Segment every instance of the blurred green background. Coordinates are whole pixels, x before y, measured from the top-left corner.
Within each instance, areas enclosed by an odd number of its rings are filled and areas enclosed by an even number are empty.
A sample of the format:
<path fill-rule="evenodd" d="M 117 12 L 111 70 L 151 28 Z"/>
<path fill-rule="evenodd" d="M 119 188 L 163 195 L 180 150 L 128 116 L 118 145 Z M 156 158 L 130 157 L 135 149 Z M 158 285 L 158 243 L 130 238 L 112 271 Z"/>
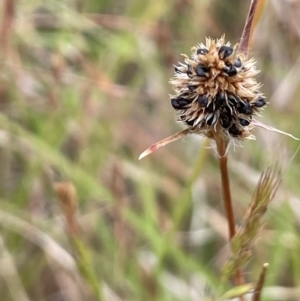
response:
<path fill-rule="evenodd" d="M 181 130 L 169 101 L 169 95 L 172 91 L 168 81 L 173 75 L 173 65 L 182 60 L 181 53 L 190 54 L 190 48 L 208 37 L 219 38 L 224 32 L 233 45 L 239 42 L 250 1 L 184 0 L 163 1 L 159 0 L 50 0 L 2 0 L 0 4 L 1 15 L 0 26 L 0 226 L 0 296 L 3 301 L 118 300 L 206 300 L 220 295 L 220 270 L 230 255 L 227 237 L 227 225 L 223 210 L 217 159 L 207 140 L 194 136 L 175 142 L 139 162 L 138 155 L 155 142 Z M 300 300 L 300 230 L 299 142 L 278 134 L 258 129 L 254 132 L 258 140 L 242 143 L 242 147 L 230 148 L 229 162 L 233 199 L 237 222 L 241 222 L 261 171 L 278 161 L 283 170 L 283 182 L 264 219 L 265 223 L 257 237 L 252 258 L 244 270 L 247 282 L 257 281 L 263 262 L 270 263 L 263 300 Z M 259 120 L 300 138 L 299 116 L 300 66 L 300 3 L 296 1 L 270 0 L 260 10 L 250 49 L 250 57 L 255 57 L 258 69 L 262 70 L 258 77 L 269 103 Z"/>

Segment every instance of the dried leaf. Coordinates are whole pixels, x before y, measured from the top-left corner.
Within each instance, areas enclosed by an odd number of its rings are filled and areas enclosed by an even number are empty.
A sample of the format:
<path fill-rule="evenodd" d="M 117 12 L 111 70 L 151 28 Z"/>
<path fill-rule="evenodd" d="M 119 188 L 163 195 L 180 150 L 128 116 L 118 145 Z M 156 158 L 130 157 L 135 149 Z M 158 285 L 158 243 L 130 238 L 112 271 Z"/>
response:
<path fill-rule="evenodd" d="M 190 129 L 186 129 L 184 130 L 166 138 L 154 144 L 146 150 L 139 156 L 139 160 L 149 155 L 158 149 L 170 143 L 182 138 L 186 136 L 190 133 L 191 130 Z"/>

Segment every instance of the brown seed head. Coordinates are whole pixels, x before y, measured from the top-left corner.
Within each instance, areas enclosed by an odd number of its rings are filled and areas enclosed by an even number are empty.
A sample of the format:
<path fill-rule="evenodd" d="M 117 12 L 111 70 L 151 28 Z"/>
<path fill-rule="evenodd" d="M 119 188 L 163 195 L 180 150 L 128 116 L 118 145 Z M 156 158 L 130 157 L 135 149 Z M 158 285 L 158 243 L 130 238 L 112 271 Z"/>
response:
<path fill-rule="evenodd" d="M 220 134 L 228 140 L 235 138 L 242 140 L 254 138 L 251 134 L 253 127 L 251 124 L 252 116 L 258 114 L 260 110 L 266 103 L 265 99 L 259 90 L 261 86 L 256 80 L 254 76 L 259 72 L 255 67 L 255 61 L 252 59 L 248 60 L 243 54 L 237 52 L 237 45 L 231 48 L 229 42 L 225 43 L 225 36 L 223 35 L 220 39 L 214 40 L 207 37 L 206 44 L 199 44 L 192 48 L 192 54 L 190 59 L 186 54 L 184 62 L 175 67 L 175 73 L 170 82 L 175 90 L 176 94 L 171 96 L 171 104 L 178 114 L 178 119 L 188 125 L 192 132 L 204 135 L 210 138 L 214 138 L 216 133 Z"/>
<path fill-rule="evenodd" d="M 198 134 L 203 135 L 215 141 L 217 146 L 218 154 L 222 157 L 227 151 L 231 141 L 255 139 L 251 132 L 257 126 L 275 132 L 286 135 L 294 139 L 299 140 L 290 134 L 264 124 L 253 118 L 253 115 L 259 115 L 260 110 L 266 105 L 266 101 L 260 90 L 261 84 L 257 83 L 255 77 L 259 72 L 256 68 L 254 59 L 247 59 L 244 41 L 242 49 L 238 51 L 238 44 L 231 48 L 229 42 L 225 43 L 225 35 L 216 40 L 206 38 L 206 45 L 199 44 L 192 48 L 191 58 L 184 54 L 184 62 L 175 67 L 175 73 L 170 82 L 175 90 L 175 95 L 171 95 L 171 104 L 178 114 L 178 120 L 185 123 L 188 127 L 184 130 L 154 144 L 142 153 L 138 158 L 141 159 L 163 146 L 191 134 Z"/>

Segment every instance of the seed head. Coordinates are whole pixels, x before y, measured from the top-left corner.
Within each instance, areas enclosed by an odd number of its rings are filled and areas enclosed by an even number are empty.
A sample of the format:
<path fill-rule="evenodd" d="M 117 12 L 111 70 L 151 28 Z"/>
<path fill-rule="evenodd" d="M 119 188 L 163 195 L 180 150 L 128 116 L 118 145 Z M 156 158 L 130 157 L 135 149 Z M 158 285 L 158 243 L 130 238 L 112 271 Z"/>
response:
<path fill-rule="evenodd" d="M 249 60 L 242 54 L 237 52 L 237 45 L 231 48 L 229 42 L 225 43 L 225 38 L 223 35 L 220 39 L 214 40 L 207 37 L 206 44 L 199 44 L 192 48 L 192 56 L 183 55 L 185 58 L 184 62 L 175 67 L 175 73 L 170 82 L 175 90 L 175 95 L 171 95 L 171 104 L 178 114 L 178 120 L 185 123 L 189 127 L 192 132 L 204 135 L 210 138 L 214 138 L 216 134 L 221 135 L 228 140 L 235 138 L 241 140 L 254 138 L 251 133 L 254 126 L 251 124 L 253 115 L 257 115 L 261 109 L 266 103 L 264 96 L 259 90 L 261 86 L 254 77 L 260 72 L 255 67 L 255 62 L 253 58 Z"/>
<path fill-rule="evenodd" d="M 247 59 L 246 55 L 238 50 L 238 43 L 232 48 L 229 42 L 225 43 L 225 37 L 224 35 L 219 39 L 206 38 L 206 45 L 199 44 L 192 48 L 192 56 L 183 55 L 185 58 L 184 62 L 175 67 L 175 73 L 170 82 L 175 90 L 175 95 L 171 95 L 171 104 L 177 113 L 179 120 L 189 127 L 183 130 L 154 144 L 142 153 L 138 159 L 141 159 L 159 148 L 184 137 L 190 134 L 200 134 L 216 141 L 217 144 L 226 146 L 226 152 L 229 145 L 232 140 L 246 140 L 255 138 L 252 134 L 254 127 L 260 127 L 264 129 L 286 135 L 294 139 L 299 140 L 290 134 L 264 124 L 252 117 L 258 114 L 266 104 L 266 100 L 260 90 L 261 84 L 256 81 L 255 76 L 260 72 L 255 68 L 255 59 Z M 224 156 L 224 150 L 217 150 L 220 156 Z"/>

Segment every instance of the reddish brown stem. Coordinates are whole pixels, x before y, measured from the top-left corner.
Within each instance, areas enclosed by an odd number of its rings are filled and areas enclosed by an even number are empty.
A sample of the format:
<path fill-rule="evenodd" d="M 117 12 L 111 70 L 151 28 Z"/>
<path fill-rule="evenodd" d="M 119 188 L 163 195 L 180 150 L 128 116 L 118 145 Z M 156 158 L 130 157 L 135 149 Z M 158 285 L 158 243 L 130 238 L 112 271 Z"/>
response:
<path fill-rule="evenodd" d="M 234 237 L 235 233 L 235 221 L 231 198 L 230 185 L 228 170 L 227 165 L 228 158 L 226 152 L 227 152 L 228 142 L 223 139 L 223 138 L 216 135 L 215 139 L 219 156 L 219 161 L 221 176 L 222 188 L 222 192 L 225 212 L 227 217 L 229 232 L 229 237 L 230 241 Z M 238 269 L 236 276 L 236 285 L 240 285 L 244 284 L 244 280 L 241 269 Z M 240 300 L 243 301 L 243 297 L 241 297 Z"/>
<path fill-rule="evenodd" d="M 261 292 L 263 287 L 267 270 L 269 265 L 267 264 L 269 263 L 265 263 L 263 266 L 263 268 L 258 281 L 256 286 L 253 298 L 253 301 L 260 301 Z"/>
<path fill-rule="evenodd" d="M 0 42 L 2 55 L 3 57 L 1 58 L 6 58 L 7 54 L 8 54 L 9 48 L 10 37 L 12 29 L 14 16 L 15 1 L 13 0 L 4 0 L 3 7 L 2 23 L 0 29 Z"/>
<path fill-rule="evenodd" d="M 228 171 L 227 166 L 227 156 L 225 155 L 219 159 L 220 168 L 222 184 L 222 190 L 224 205 L 228 222 L 229 234 L 230 241 L 232 239 L 235 234 L 235 225 L 234 216 L 231 199 L 230 187 Z"/>
<path fill-rule="evenodd" d="M 245 54 L 247 57 L 249 47 L 249 43 L 251 36 L 252 26 L 256 10 L 257 6 L 259 0 L 251 0 L 251 1 L 247 17 L 243 31 L 239 47 L 239 52 Z"/>
<path fill-rule="evenodd" d="M 222 188 L 222 190 L 224 206 L 226 212 L 228 224 L 229 232 L 229 237 L 230 241 L 234 236 L 236 231 L 235 230 L 235 220 L 234 215 L 231 198 L 230 185 L 228 172 L 227 163 L 228 158 L 227 155 L 222 156 L 224 157 L 220 157 L 219 161 L 221 174 Z M 240 285 L 244 284 L 244 280 L 243 277 L 242 272 L 239 268 L 236 275 L 236 285 Z M 243 296 L 239 299 L 243 300 Z"/>

